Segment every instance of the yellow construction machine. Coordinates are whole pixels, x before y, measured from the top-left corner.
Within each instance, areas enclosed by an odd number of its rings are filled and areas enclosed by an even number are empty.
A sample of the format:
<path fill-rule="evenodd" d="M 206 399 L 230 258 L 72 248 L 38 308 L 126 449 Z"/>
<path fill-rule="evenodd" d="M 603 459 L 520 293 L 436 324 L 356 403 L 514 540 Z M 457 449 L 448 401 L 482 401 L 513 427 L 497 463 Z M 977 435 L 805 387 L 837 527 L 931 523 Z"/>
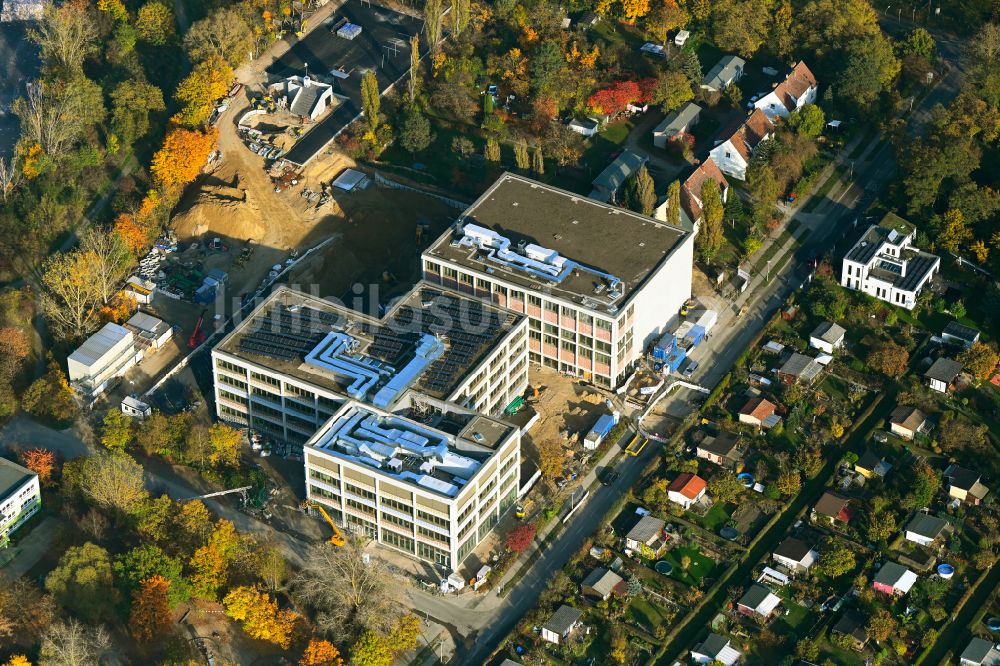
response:
<path fill-rule="evenodd" d="M 330 544 L 340 547 L 345 545 L 346 541 L 343 534 L 322 505 L 314 501 L 307 501 L 305 504 L 307 508 L 314 508 L 318 510 L 321 515 L 329 524 L 332 530 L 332 534 L 329 540 Z"/>

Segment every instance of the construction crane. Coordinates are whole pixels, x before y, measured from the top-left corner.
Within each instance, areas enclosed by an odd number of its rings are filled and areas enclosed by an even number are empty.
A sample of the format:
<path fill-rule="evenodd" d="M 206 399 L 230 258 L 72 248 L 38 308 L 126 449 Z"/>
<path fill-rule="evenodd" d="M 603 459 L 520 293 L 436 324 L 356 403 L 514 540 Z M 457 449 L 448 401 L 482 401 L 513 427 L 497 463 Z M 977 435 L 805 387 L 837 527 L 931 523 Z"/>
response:
<path fill-rule="evenodd" d="M 202 330 L 204 319 L 207 309 L 204 309 L 199 316 L 194 329 L 187 343 L 190 349 L 195 349 L 207 339 L 205 334 Z"/>
<path fill-rule="evenodd" d="M 244 505 L 248 504 L 248 492 L 253 486 L 246 486 L 242 487 L 214 492 L 190 498 L 188 498 L 178 501 L 191 501 L 220 496 L 235 493 L 240 493 L 243 501 Z"/>
<path fill-rule="evenodd" d="M 316 508 L 322 516 L 329 524 L 332 529 L 332 534 L 328 542 L 335 546 L 341 547 L 345 545 L 346 541 L 342 533 L 338 527 L 321 504 L 314 501 L 307 500 L 305 504 L 307 508 Z"/>

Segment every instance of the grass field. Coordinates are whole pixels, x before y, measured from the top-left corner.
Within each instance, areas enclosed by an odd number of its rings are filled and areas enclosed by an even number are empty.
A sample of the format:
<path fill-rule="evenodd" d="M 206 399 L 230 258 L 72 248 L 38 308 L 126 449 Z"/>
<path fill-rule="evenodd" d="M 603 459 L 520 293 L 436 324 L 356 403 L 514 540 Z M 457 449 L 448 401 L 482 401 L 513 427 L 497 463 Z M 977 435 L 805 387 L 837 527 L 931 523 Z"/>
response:
<path fill-rule="evenodd" d="M 628 612 L 634 623 L 641 627 L 648 627 L 653 629 L 666 623 L 668 618 L 658 606 L 640 596 L 636 596 L 630 601 Z"/>
<path fill-rule="evenodd" d="M 716 564 L 714 560 L 701 554 L 697 549 L 685 546 L 676 548 L 667 552 L 662 559 L 670 563 L 674 567 L 669 575 L 676 580 L 691 585 L 695 585 L 714 571 Z M 681 569 L 681 559 L 687 555 L 691 561 L 687 571 Z"/>
<path fill-rule="evenodd" d="M 730 513 L 722 503 L 715 503 L 703 517 L 689 512 L 687 517 L 709 531 L 716 533 L 730 517 Z"/>

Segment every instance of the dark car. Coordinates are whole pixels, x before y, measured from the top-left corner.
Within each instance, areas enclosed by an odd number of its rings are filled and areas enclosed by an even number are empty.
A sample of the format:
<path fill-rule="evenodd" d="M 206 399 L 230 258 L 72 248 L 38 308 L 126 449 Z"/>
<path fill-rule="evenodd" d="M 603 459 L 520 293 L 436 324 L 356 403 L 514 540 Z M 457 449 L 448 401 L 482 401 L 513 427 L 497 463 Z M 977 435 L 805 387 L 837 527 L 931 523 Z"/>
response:
<path fill-rule="evenodd" d="M 615 483 L 620 477 L 620 472 L 613 470 L 606 470 L 602 475 L 600 481 L 602 485 L 609 486 Z"/>

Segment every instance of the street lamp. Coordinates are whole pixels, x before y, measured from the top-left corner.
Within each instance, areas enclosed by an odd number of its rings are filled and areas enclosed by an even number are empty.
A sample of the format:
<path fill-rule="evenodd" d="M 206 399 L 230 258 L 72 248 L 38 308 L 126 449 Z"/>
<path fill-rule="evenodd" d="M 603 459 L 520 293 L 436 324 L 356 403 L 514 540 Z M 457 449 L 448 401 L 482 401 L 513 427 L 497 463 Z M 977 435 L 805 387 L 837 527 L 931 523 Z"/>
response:
<path fill-rule="evenodd" d="M 766 270 L 766 277 L 765 281 L 769 283 L 769 271 L 770 265 L 772 260 L 770 258 L 768 261 L 767 259 Z"/>

